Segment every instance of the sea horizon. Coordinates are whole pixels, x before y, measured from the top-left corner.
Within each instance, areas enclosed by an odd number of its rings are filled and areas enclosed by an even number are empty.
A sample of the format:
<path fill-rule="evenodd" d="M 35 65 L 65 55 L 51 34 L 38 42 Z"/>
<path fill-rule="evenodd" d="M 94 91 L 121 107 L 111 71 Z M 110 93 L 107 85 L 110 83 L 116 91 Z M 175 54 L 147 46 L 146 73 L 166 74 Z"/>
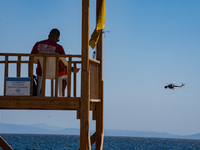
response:
<path fill-rule="evenodd" d="M 162 149 L 175 150 L 179 149 L 190 150 L 195 150 L 200 148 L 200 140 L 194 139 L 183 139 L 161 138 L 156 138 L 138 137 L 108 136 L 104 136 L 103 150 L 125 150 L 123 149 L 130 150 L 134 149 L 153 150 L 151 149 L 158 150 Z M 0 134 L 9 145 L 15 150 L 69 150 L 76 150 L 79 148 L 80 142 L 80 136 L 78 135 L 57 135 L 37 134 Z M 94 143 L 91 148 L 92 150 L 96 148 Z"/>

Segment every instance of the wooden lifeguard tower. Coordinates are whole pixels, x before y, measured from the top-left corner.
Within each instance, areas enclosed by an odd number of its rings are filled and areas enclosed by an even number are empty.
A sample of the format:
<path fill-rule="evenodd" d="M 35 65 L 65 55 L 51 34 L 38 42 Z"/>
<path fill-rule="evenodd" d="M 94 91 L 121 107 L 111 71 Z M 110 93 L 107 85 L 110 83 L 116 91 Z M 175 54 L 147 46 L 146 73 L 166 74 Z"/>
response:
<path fill-rule="evenodd" d="M 51 90 L 51 96 L 45 96 L 45 90 L 47 90 L 45 77 L 46 59 L 50 56 L 47 54 L 32 54 L 0 53 L 0 68 L 4 71 L 4 75 L 2 81 L 4 80 L 4 85 L 2 85 L 0 89 L 4 89 L 3 91 L 3 95 L 0 95 L 0 109 L 30 110 L 77 110 L 77 119 L 80 119 L 80 150 L 91 149 L 91 144 L 96 143 L 96 150 L 102 150 L 103 146 L 104 129 L 103 124 L 104 98 L 103 94 L 104 88 L 102 74 L 102 67 L 103 69 L 102 60 L 103 60 L 102 53 L 102 35 L 99 39 L 96 48 L 96 60 L 89 58 L 89 0 L 82 0 L 82 55 L 50 55 L 56 58 L 56 65 L 58 70 L 59 57 L 65 57 L 68 61 L 68 77 L 67 96 L 63 97 L 58 97 L 58 72 L 55 72 L 55 80 L 51 79 L 51 88 L 48 89 Z M 18 95 L 10 96 L 6 95 L 6 78 L 10 77 L 9 68 L 10 64 L 15 64 L 16 73 L 15 77 L 21 77 L 22 65 L 28 67 L 22 71 L 27 70 L 27 77 L 30 77 L 30 96 L 16 96 Z M 34 58 L 39 56 L 43 58 L 43 68 L 42 83 L 41 92 L 40 96 L 32 96 L 33 92 L 33 82 L 34 62 Z M 79 89 L 77 87 L 77 80 L 78 76 L 76 74 L 72 74 L 70 70 L 71 66 L 77 66 L 78 64 L 81 68 L 81 76 L 80 74 L 81 85 L 80 96 L 77 96 L 77 92 Z M 89 111 L 92 111 L 93 117 L 92 115 L 93 120 L 96 120 L 96 131 L 91 137 L 89 131 Z M 98 16 L 102 2 L 102 0 L 97 0 L 96 5 L 97 5 L 96 10 Z M 0 145 L 7 145 L 1 139 Z"/>

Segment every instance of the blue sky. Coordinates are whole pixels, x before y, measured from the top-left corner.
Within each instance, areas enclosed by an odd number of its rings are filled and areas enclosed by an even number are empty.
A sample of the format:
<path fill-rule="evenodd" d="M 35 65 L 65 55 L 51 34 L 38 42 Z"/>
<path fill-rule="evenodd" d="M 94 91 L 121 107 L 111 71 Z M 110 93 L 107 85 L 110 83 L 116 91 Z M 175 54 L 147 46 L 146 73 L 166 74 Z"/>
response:
<path fill-rule="evenodd" d="M 199 91 L 200 79 L 199 61 L 200 53 L 200 21 L 199 17 L 200 11 L 200 1 L 196 0 L 150 0 L 106 0 L 106 10 L 105 31 L 109 31 L 103 39 L 104 57 L 103 63 L 104 65 L 103 75 L 105 87 L 104 95 L 105 103 L 105 123 L 104 125 L 105 129 L 115 129 L 165 132 L 184 135 L 191 134 L 200 133 L 200 120 L 199 116 L 200 112 L 200 89 Z M 38 1 L 11 0 L 0 2 L 0 34 L 0 51 L 12 53 L 29 53 L 36 42 L 47 38 L 49 31 L 53 28 L 58 28 L 61 32 L 60 43 L 68 54 L 81 54 L 81 0 L 57 0 L 59 1 L 48 0 Z M 72 111 L 16 111 L 0 110 L 0 122 L 7 123 L 24 124 L 43 123 L 63 127 L 79 127 L 79 120 L 76 120 L 76 113 Z M 95 2 L 90 0 L 90 36 L 95 27 Z M 171 82 L 186 83 L 185 87 L 172 90 L 164 89 L 164 85 Z M 95 129 L 94 122 L 92 122 L 90 128 Z M 94 50 L 90 49 L 90 57 Z"/>

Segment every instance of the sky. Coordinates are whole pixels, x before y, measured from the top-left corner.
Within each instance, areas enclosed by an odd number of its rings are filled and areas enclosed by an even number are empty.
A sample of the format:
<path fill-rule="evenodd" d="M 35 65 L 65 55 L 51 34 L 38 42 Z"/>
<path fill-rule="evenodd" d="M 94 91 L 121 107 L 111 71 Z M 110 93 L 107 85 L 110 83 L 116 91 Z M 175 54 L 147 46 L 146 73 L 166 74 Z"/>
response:
<path fill-rule="evenodd" d="M 200 59 L 200 21 L 199 17 L 200 11 L 200 0 L 150 0 L 106 0 L 105 34 L 103 36 L 103 69 L 104 91 L 104 129 L 113 129 L 137 131 L 149 131 L 164 132 L 175 134 L 186 135 L 200 133 L 200 108 L 200 91 L 199 87 L 200 83 Z M 29 53 L 36 42 L 47 39 L 49 32 L 52 28 L 58 28 L 61 33 L 59 45 L 60 43 L 68 54 L 81 54 L 81 0 L 60 0 L 56 1 L 52 0 L 31 0 L 27 1 L 23 0 L 10 0 L 6 1 L 0 0 L 0 42 L 0 52 L 7 53 Z M 45 123 L 53 126 L 79 128 L 81 122 L 76 119 L 76 111 L 58 111 L 0 110 L 0 123 L 27 124 Z M 91 35 L 95 27 L 96 16 L 95 12 L 96 6 L 95 1 L 90 0 L 90 24 L 89 31 Z M 185 83 L 185 87 L 174 89 L 176 90 L 164 89 L 166 84 L 175 82 L 178 84 Z M 91 121 L 90 127 L 91 131 L 95 129 L 95 121 Z M 91 58 L 94 50 L 90 48 L 89 54 Z M 0 90 L 2 96 L 3 91 L 3 85 Z M 3 71 L 2 64 L 0 69 Z M 0 83 L 3 84 L 2 79 Z"/>

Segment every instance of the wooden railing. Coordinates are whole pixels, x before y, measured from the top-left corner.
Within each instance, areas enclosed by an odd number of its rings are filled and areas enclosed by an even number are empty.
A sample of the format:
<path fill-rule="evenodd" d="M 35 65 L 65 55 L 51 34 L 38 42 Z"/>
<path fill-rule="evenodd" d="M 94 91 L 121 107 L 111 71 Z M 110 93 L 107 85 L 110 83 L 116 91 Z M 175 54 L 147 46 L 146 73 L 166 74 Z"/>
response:
<path fill-rule="evenodd" d="M 90 99 L 96 100 L 100 99 L 100 77 L 99 79 L 100 75 L 100 69 L 99 71 L 100 67 L 100 61 L 92 59 L 89 59 L 89 63 L 90 77 Z"/>
<path fill-rule="evenodd" d="M 67 90 L 67 97 L 77 97 L 77 88 L 78 90 L 77 83 L 77 75 L 76 73 L 72 74 L 71 71 L 71 67 L 81 67 L 82 56 L 80 55 L 66 55 L 46 54 L 22 54 L 0 53 L 0 68 L 4 66 L 4 77 L 0 79 L 3 83 L 4 80 L 4 85 L 2 84 L 0 89 L 4 89 L 3 93 L 4 94 L 0 96 L 6 96 L 6 90 L 5 92 L 6 86 L 6 77 L 22 77 L 22 74 L 27 74 L 24 76 L 32 78 L 31 79 L 30 90 L 30 96 L 32 96 L 33 88 L 33 75 L 35 71 L 36 65 L 34 65 L 34 57 L 42 57 L 43 59 L 43 65 L 42 84 L 40 96 L 45 96 L 46 84 L 45 76 L 46 70 L 46 61 L 47 57 L 55 57 L 56 59 L 56 70 L 58 70 L 59 62 L 59 57 L 64 57 L 67 59 L 68 63 L 68 69 Z M 55 72 L 55 86 L 52 78 L 51 81 L 51 97 L 57 97 L 58 95 L 58 72 Z M 13 70 L 9 69 L 10 65 L 10 64 L 16 64 L 16 74 L 12 72 L 11 76 L 9 72 Z M 25 68 L 22 68 L 22 65 L 26 64 Z M 75 59 L 77 60 L 72 60 Z"/>

